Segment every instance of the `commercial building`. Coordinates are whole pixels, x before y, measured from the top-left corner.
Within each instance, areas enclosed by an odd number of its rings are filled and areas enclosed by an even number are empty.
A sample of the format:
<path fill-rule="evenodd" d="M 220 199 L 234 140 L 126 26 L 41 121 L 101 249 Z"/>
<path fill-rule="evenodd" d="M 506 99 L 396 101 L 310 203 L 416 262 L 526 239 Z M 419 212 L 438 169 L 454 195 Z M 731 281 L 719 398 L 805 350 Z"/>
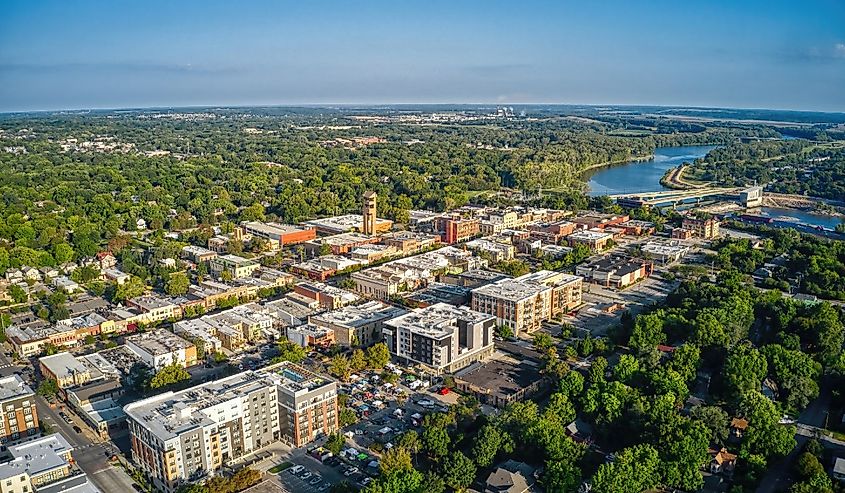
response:
<path fill-rule="evenodd" d="M 505 274 L 487 270 L 469 270 L 455 274 L 447 274 L 440 277 L 440 282 L 447 284 L 451 284 L 468 288 L 475 288 L 490 284 L 500 280 L 510 278 Z"/>
<path fill-rule="evenodd" d="M 362 262 L 337 255 L 327 255 L 300 263 L 291 266 L 291 271 L 306 277 L 319 281 L 324 281 L 341 271 L 362 265 Z"/>
<path fill-rule="evenodd" d="M 453 372 L 474 362 L 483 359 L 493 353 L 493 337 L 496 321 L 494 317 L 465 307 L 457 307 L 443 303 L 417 309 L 385 322 L 383 330 L 384 339 L 391 353 L 402 360 L 423 365 L 436 372 Z"/>
<path fill-rule="evenodd" d="M 713 218 L 702 219 L 693 217 L 685 217 L 682 222 L 682 228 L 692 231 L 694 236 L 706 239 L 710 239 L 718 237 L 720 234 L 720 220 Z"/>
<path fill-rule="evenodd" d="M 602 229 L 609 226 L 615 226 L 630 220 L 629 215 L 617 215 L 597 212 L 595 211 L 588 211 L 580 214 L 571 220 L 572 222 L 586 226 L 587 229 L 597 228 Z"/>
<path fill-rule="evenodd" d="M 361 233 L 353 232 L 348 232 L 319 238 L 304 243 L 303 247 L 309 256 L 323 256 L 329 253 L 336 255 L 342 255 L 347 253 L 360 246 L 371 244 L 375 244 L 380 241 L 379 237 L 365 235 Z"/>
<path fill-rule="evenodd" d="M 548 388 L 549 382 L 543 378 L 539 362 L 522 357 L 501 352 L 496 352 L 488 361 L 474 364 L 457 372 L 455 376 L 456 388 L 463 393 L 474 395 L 481 403 L 503 409 L 513 402 L 527 399 Z"/>
<path fill-rule="evenodd" d="M 524 332 L 533 332 L 541 328 L 542 322 L 576 307 L 581 304 L 582 278 L 560 272 L 540 271 L 511 279 L 505 279 L 472 290 L 472 309 L 495 316 L 497 325 L 507 325 L 518 335 Z"/>
<path fill-rule="evenodd" d="M 440 242 L 440 236 L 420 232 L 404 231 L 398 231 L 382 237 L 382 243 L 395 248 L 404 255 L 410 254 L 421 250 L 435 246 Z"/>
<path fill-rule="evenodd" d="M 161 322 L 170 319 L 177 319 L 182 317 L 182 310 L 180 306 L 173 302 L 173 300 L 156 295 L 146 295 L 139 297 L 130 299 L 126 301 L 127 306 L 137 308 L 144 316 L 144 322 L 149 323 Z"/>
<path fill-rule="evenodd" d="M 222 277 L 223 272 L 227 272 L 231 275 L 232 279 L 238 279 L 250 277 L 261 266 L 257 261 L 230 254 L 219 256 L 210 260 L 209 265 L 211 273 L 217 277 Z"/>
<path fill-rule="evenodd" d="M 309 227 L 301 227 L 290 225 L 275 223 L 266 223 L 255 221 L 249 222 L 242 222 L 241 225 L 245 232 L 254 236 L 269 240 L 274 250 L 290 245 L 301 243 L 314 239 L 316 236 L 316 232 L 315 228 Z"/>
<path fill-rule="evenodd" d="M 315 325 L 324 327 L 334 331 L 334 340 L 343 347 L 358 346 L 366 347 L 381 341 L 384 322 L 404 314 L 406 310 L 383 303 L 375 300 L 371 300 L 359 305 L 352 305 L 310 317 L 310 322 Z"/>
<path fill-rule="evenodd" d="M 23 438 L 35 435 L 39 432 L 39 423 L 35 400 L 35 393 L 17 374 L 0 378 L 0 406 L 2 406 L 2 420 L 0 428 L 0 444 L 6 444 L 17 441 Z"/>
<path fill-rule="evenodd" d="M 137 355 L 147 365 L 155 371 L 172 364 L 178 364 L 183 367 L 194 366 L 197 362 L 196 346 L 190 342 L 165 329 L 158 329 L 153 331 L 133 335 L 126 338 L 126 346 Z"/>
<path fill-rule="evenodd" d="M 169 392 L 129 404 L 125 408 L 130 433 L 133 461 L 158 489 L 171 493 L 187 482 L 196 482 L 232 463 L 279 441 L 298 447 L 308 443 L 318 436 L 329 434 L 337 430 L 337 390 L 335 382 L 289 363 L 282 363 L 257 372 L 248 371 L 178 392 Z"/>
<path fill-rule="evenodd" d="M 576 274 L 582 276 L 587 281 L 607 287 L 624 288 L 650 275 L 653 266 L 651 262 L 643 260 L 609 256 L 590 263 L 578 265 L 576 269 Z"/>
<path fill-rule="evenodd" d="M 306 221 L 301 224 L 315 228 L 318 232 L 331 235 L 349 232 L 361 232 L 364 220 L 363 215 L 359 214 L 349 214 L 344 215 Z M 376 218 L 375 225 L 375 234 L 382 233 L 389 231 L 394 223 L 390 220 L 381 218 Z"/>
<path fill-rule="evenodd" d="M 648 221 L 636 220 L 630 220 L 621 223 L 617 226 L 623 229 L 626 235 L 637 236 L 650 235 L 655 232 L 656 226 L 654 223 Z"/>
<path fill-rule="evenodd" d="M 318 302 L 321 307 L 327 310 L 334 310 L 353 303 L 357 302 L 360 298 L 355 294 L 338 287 L 316 282 L 302 282 L 295 285 L 293 293 Z"/>
<path fill-rule="evenodd" d="M 760 207 L 763 203 L 763 187 L 757 186 L 746 189 L 740 192 L 739 197 L 739 201 L 744 207 L 749 208 Z"/>
<path fill-rule="evenodd" d="M 585 245 L 592 251 L 600 251 L 605 250 L 613 239 L 613 235 L 599 230 L 581 230 L 583 231 L 578 231 L 566 237 L 569 245 L 573 247 L 580 244 Z"/>
<path fill-rule="evenodd" d="M 65 388 L 83 384 L 91 380 L 91 373 L 87 366 L 86 366 L 70 353 L 66 352 L 62 352 L 52 355 L 43 357 L 39 359 L 39 363 L 42 374 L 46 379 L 54 379 L 59 388 Z"/>
<path fill-rule="evenodd" d="M 7 459 L 0 463 L 0 493 L 20 493 L 41 492 L 49 485 L 68 477 L 74 472 L 74 461 L 72 457 L 73 448 L 61 434 L 57 433 L 34 439 L 15 445 L 9 446 L 5 454 Z"/>
<path fill-rule="evenodd" d="M 650 241 L 639 247 L 644 257 L 651 259 L 661 264 L 668 264 L 678 261 L 688 254 L 690 247 L 676 241 L 668 242 L 664 242 Z"/>
<path fill-rule="evenodd" d="M 435 229 L 441 236 L 442 242 L 448 244 L 452 244 L 465 241 L 480 233 L 480 220 L 471 218 L 464 218 L 457 215 L 446 215 L 435 219 L 433 225 Z"/>

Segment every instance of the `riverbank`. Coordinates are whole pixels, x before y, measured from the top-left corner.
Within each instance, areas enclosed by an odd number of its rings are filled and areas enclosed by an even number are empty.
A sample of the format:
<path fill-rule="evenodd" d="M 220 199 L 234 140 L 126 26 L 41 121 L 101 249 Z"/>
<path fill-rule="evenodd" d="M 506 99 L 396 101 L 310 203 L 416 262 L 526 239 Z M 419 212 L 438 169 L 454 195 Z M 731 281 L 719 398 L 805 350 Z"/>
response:
<path fill-rule="evenodd" d="M 677 167 L 669 169 L 660 180 L 661 185 L 667 188 L 675 190 L 689 190 L 707 187 L 711 183 L 694 183 L 687 181 L 683 178 L 683 174 L 689 166 L 685 164 L 682 164 Z"/>
<path fill-rule="evenodd" d="M 590 171 L 602 168 L 611 167 L 619 165 L 623 165 L 633 163 L 652 161 L 655 157 L 655 153 L 647 155 L 634 157 L 626 159 L 611 161 L 604 162 L 591 165 L 581 170 L 580 173 L 584 173 Z"/>

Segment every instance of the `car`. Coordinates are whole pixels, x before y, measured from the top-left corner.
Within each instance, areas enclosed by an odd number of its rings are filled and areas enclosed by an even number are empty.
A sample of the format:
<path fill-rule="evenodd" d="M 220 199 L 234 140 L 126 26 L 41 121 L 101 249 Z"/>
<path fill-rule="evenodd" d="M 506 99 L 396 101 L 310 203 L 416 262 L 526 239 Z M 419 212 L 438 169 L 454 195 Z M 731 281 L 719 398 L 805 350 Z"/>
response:
<path fill-rule="evenodd" d="M 297 474 L 305 469 L 305 467 L 301 465 L 296 465 L 290 468 L 290 472 L 294 474 Z"/>
<path fill-rule="evenodd" d="M 367 486 L 371 481 L 372 483 L 372 478 L 368 477 L 366 477 L 362 479 L 360 483 L 363 486 Z"/>
<path fill-rule="evenodd" d="M 343 475 L 348 477 L 359 472 L 359 469 L 356 467 L 352 467 L 345 471 Z"/>
<path fill-rule="evenodd" d="M 331 486 L 331 484 L 327 484 L 329 483 L 325 484 L 324 484 L 318 488 L 317 492 L 322 492 L 328 490 Z"/>
<path fill-rule="evenodd" d="M 323 479 L 319 476 L 317 476 L 315 475 L 309 482 L 310 485 L 315 485 L 319 484 L 322 480 Z"/>
<path fill-rule="evenodd" d="M 312 474 L 310 471 L 306 470 L 301 474 L 299 476 L 301 479 L 306 480 L 312 476 Z"/>

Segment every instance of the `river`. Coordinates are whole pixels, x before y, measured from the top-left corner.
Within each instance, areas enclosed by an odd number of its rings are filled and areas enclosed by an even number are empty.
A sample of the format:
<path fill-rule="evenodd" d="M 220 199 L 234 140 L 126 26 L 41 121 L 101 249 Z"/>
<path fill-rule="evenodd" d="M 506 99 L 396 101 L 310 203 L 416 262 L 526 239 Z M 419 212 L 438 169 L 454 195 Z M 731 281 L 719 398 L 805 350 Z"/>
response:
<path fill-rule="evenodd" d="M 656 149 L 652 159 L 645 161 L 633 161 L 587 171 L 585 175 L 590 189 L 589 195 L 594 196 L 616 194 L 631 194 L 666 190 L 670 190 L 661 185 L 660 181 L 666 171 L 685 162 L 691 162 L 704 156 L 716 146 L 681 146 Z M 777 219 L 803 223 L 810 226 L 821 226 L 832 230 L 842 221 L 841 217 L 817 214 L 803 210 L 762 207 L 749 211 L 749 213 L 765 215 Z"/>
<path fill-rule="evenodd" d="M 589 179 L 588 184 L 591 196 L 614 194 L 652 192 L 668 189 L 660 184 L 660 180 L 668 170 L 685 162 L 691 162 L 705 155 L 716 146 L 682 146 L 661 148 L 656 149 L 652 159 L 645 161 L 633 161 L 588 171 L 586 175 Z"/>

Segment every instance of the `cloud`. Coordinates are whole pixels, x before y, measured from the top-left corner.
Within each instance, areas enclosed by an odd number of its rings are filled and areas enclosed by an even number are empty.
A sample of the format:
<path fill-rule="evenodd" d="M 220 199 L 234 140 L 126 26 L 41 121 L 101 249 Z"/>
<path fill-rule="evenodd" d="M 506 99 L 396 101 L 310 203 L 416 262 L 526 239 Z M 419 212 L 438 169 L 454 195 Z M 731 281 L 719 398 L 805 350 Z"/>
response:
<path fill-rule="evenodd" d="M 833 54 L 835 58 L 845 58 L 845 43 L 837 43 L 834 47 Z"/>

